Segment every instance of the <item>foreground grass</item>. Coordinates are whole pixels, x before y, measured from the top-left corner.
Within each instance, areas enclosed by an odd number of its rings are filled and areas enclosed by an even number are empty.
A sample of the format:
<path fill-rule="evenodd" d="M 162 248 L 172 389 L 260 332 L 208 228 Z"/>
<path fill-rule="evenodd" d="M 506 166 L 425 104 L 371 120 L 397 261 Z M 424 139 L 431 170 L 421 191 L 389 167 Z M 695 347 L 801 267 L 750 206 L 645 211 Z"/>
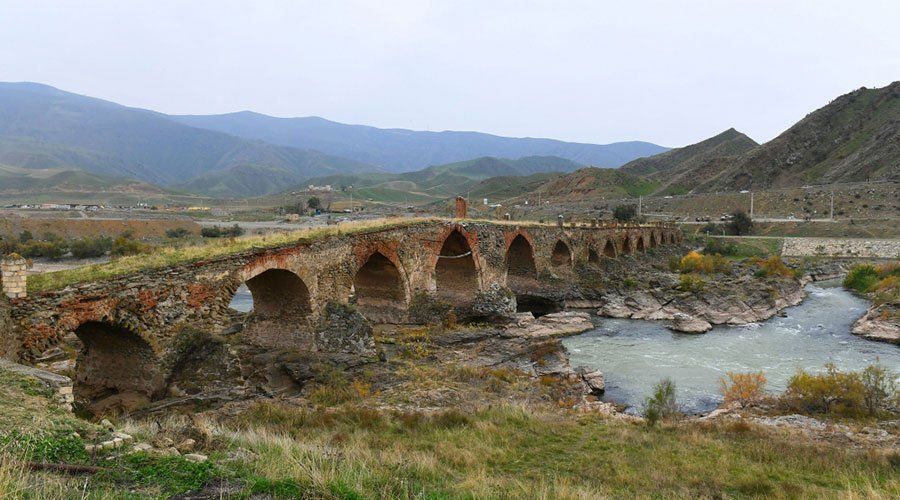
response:
<path fill-rule="evenodd" d="M 150 253 L 121 257 L 107 263 L 29 276 L 27 284 L 29 293 L 61 288 L 73 284 L 110 278 L 143 270 L 158 268 L 210 259 L 253 249 L 262 249 L 303 242 L 310 242 L 330 236 L 339 235 L 349 235 L 431 222 L 434 219 L 379 219 L 368 221 L 351 222 L 333 226 L 304 229 L 271 235 L 245 237 L 213 240 L 201 245 L 177 247 L 156 248 Z"/>
<path fill-rule="evenodd" d="M 471 412 L 449 409 L 433 412 L 378 410 L 358 406 L 365 398 L 336 407 L 298 408 L 269 401 L 253 404 L 220 420 L 218 414 L 179 416 L 120 422 L 118 428 L 147 443 L 162 435 L 176 440 L 192 436 L 212 461 L 197 465 L 182 458 L 108 452 L 88 457 L 82 445 L 102 438 L 103 430 L 57 409 L 33 381 L 4 377 L 0 414 L 6 423 L 4 446 L 0 447 L 0 495 L 4 498 L 111 498 L 164 497 L 200 490 L 215 496 L 221 493 L 209 486 L 225 487 L 227 496 L 271 495 L 280 498 L 467 498 L 726 497 L 795 497 L 896 498 L 900 493 L 900 457 L 896 452 L 856 451 L 739 423 L 702 424 L 695 422 L 654 428 L 595 415 L 528 408 L 505 404 Z M 34 471 L 27 462 L 56 462 L 95 465 L 103 469 L 92 475 L 74 476 Z"/>
<path fill-rule="evenodd" d="M 254 460 L 241 463 L 235 471 L 253 480 L 251 487 L 260 491 L 291 490 L 338 497 L 538 497 L 657 496 L 700 497 L 735 496 L 812 497 L 846 495 L 893 497 L 900 493 L 898 456 L 888 457 L 808 444 L 797 439 L 741 425 L 704 425 L 695 423 L 654 429 L 595 416 L 548 413 L 507 406 L 463 415 L 452 410 L 427 416 L 414 413 L 385 414 L 357 408 L 328 413 L 312 412 L 266 404 L 254 407 L 233 425 L 214 430 L 230 444 L 256 453 Z"/>

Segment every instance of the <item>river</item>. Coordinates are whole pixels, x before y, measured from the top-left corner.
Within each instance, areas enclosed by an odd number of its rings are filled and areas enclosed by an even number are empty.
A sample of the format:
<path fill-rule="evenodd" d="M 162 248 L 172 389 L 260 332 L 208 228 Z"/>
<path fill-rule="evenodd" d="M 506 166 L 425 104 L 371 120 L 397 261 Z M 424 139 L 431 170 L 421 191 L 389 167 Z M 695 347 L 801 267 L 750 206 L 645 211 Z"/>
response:
<path fill-rule="evenodd" d="M 819 371 L 830 361 L 843 370 L 857 370 L 877 361 L 896 371 L 900 369 L 900 348 L 894 345 L 866 340 L 849 333 L 852 323 L 865 312 L 868 302 L 846 291 L 836 282 L 821 282 L 807 285 L 807 298 L 800 305 L 786 309 L 783 316 L 776 316 L 764 322 L 740 326 L 717 326 L 707 333 L 697 335 L 673 333 L 657 321 L 600 318 L 598 328 L 562 340 L 569 352 L 572 366 L 584 366 L 603 371 L 607 383 L 603 400 L 629 405 L 628 413 L 639 413 L 644 399 L 659 380 L 668 377 L 676 383 L 679 402 L 687 413 L 709 412 L 720 403 L 719 380 L 727 371 L 742 372 L 763 371 L 768 380 L 768 392 L 783 392 L 790 377 L 800 368 Z"/>

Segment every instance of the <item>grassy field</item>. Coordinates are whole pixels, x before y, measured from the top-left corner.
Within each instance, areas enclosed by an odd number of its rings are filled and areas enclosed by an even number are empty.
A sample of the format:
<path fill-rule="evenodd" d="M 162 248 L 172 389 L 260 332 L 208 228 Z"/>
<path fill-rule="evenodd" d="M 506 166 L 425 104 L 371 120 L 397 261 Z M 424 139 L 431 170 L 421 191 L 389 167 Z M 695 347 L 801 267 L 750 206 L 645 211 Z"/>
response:
<path fill-rule="evenodd" d="M 65 414 L 46 399 L 33 382 L 4 376 L 0 395 L 0 413 L 5 423 L 0 451 L 0 494 L 5 498 L 107 498 L 164 497 L 215 486 L 231 496 L 272 495 L 278 498 L 583 498 L 611 497 L 650 498 L 838 497 L 845 498 L 895 498 L 900 494 L 899 455 L 848 449 L 742 423 L 705 424 L 690 422 L 652 428 L 599 415 L 501 405 L 467 413 L 452 409 L 429 413 L 368 409 L 358 401 L 332 408 L 303 409 L 271 402 L 253 404 L 234 417 L 219 420 L 204 416 L 175 416 L 119 423 L 119 428 L 143 442 L 152 442 L 159 436 L 196 438 L 201 453 L 209 454 L 211 461 L 197 464 L 178 456 L 167 457 L 145 453 L 125 454 L 109 450 L 90 457 L 83 449 L 84 442 L 94 442 L 106 431 Z M 27 463 L 51 462 L 99 466 L 98 473 L 83 476 L 34 471 Z M 220 491 L 204 490 L 217 497 Z"/>

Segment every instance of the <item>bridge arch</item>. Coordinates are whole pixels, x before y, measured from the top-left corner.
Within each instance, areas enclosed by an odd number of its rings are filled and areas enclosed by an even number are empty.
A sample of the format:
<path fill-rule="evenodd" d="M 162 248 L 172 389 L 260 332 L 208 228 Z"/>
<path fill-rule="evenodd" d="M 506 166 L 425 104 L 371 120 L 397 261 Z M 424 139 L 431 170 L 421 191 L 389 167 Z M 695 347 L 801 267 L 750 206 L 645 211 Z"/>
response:
<path fill-rule="evenodd" d="M 507 248 L 506 256 L 507 272 L 507 281 L 509 285 L 514 281 L 530 280 L 537 277 L 537 272 L 534 254 L 534 247 L 527 237 L 522 234 L 517 234 L 510 242 Z"/>
<path fill-rule="evenodd" d="M 306 281 L 293 271 L 282 267 L 256 267 L 243 274 L 251 276 L 243 283 L 249 291 L 252 301 L 243 326 L 244 336 L 248 342 L 258 345 L 270 347 L 303 348 L 314 348 L 314 339 L 311 326 L 313 319 L 314 304 L 311 292 Z"/>
<path fill-rule="evenodd" d="M 435 266 L 435 285 L 437 297 L 452 303 L 461 303 L 470 302 L 479 288 L 479 276 L 473 249 L 470 245 L 468 240 L 458 229 L 454 229 L 445 238 L 438 254 Z"/>
<path fill-rule="evenodd" d="M 657 246 L 658 246 L 658 240 L 654 231 L 651 231 L 649 239 L 649 248 L 653 248 Z"/>
<path fill-rule="evenodd" d="M 607 239 L 603 248 L 603 253 L 604 257 L 611 258 L 615 258 L 617 253 L 616 250 L 616 246 L 612 239 Z"/>
<path fill-rule="evenodd" d="M 164 388 L 165 380 L 162 370 L 162 364 L 148 341 L 127 327 L 104 321 L 91 320 L 81 324 L 73 331 L 83 345 L 76 358 L 73 392 L 77 402 L 90 404 L 120 394 L 129 394 L 131 398 L 138 398 L 148 401 L 156 395 Z"/>
<path fill-rule="evenodd" d="M 395 323 L 402 322 L 409 302 L 408 284 L 398 263 L 379 251 L 374 251 L 368 257 L 363 264 L 357 271 L 353 279 L 352 290 L 359 312 L 372 322 L 381 323 Z"/>
<path fill-rule="evenodd" d="M 638 235 L 636 241 L 635 248 L 636 252 L 644 252 L 646 249 L 646 244 L 643 235 Z"/>
<path fill-rule="evenodd" d="M 552 266 L 557 267 L 566 267 L 570 268 L 572 265 L 572 253 L 570 247 L 567 243 L 560 239 L 554 245 L 551 255 L 550 261 Z"/>
<path fill-rule="evenodd" d="M 633 246 L 632 245 L 630 236 L 626 235 L 623 239 L 622 246 L 622 253 L 625 254 L 633 254 L 634 250 Z"/>
<path fill-rule="evenodd" d="M 589 247 L 588 250 L 588 257 L 587 259 L 588 263 L 593 264 L 599 264 L 600 260 L 599 254 L 591 247 Z"/>

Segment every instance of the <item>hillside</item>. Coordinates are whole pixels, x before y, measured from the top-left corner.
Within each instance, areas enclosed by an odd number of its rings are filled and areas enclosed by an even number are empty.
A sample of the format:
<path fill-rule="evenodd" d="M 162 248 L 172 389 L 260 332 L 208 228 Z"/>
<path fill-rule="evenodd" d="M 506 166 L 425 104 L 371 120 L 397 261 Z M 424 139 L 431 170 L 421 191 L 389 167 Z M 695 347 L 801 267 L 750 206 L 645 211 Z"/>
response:
<path fill-rule="evenodd" d="M 290 181 L 282 187 L 304 178 L 330 172 L 349 172 L 375 169 L 370 165 L 313 151 L 308 151 L 239 138 L 223 133 L 186 126 L 156 112 L 122 106 L 111 102 L 65 92 L 48 86 L 29 83 L 0 83 L 0 163 L 27 168 L 46 168 L 79 169 L 97 174 L 128 177 L 164 185 L 174 185 L 214 172 L 227 173 L 232 167 L 253 164 L 280 169 L 290 174 Z"/>
<path fill-rule="evenodd" d="M 827 105 L 811 113 L 776 138 L 743 154 L 731 161 L 722 161 L 710 168 L 696 170 L 693 175 L 697 192 L 702 192 L 771 187 L 783 187 L 881 179 L 900 180 L 900 82 L 895 82 L 881 89 L 860 89 L 839 97 Z"/>
<path fill-rule="evenodd" d="M 231 114 L 175 116 L 171 117 L 187 125 L 296 148 L 313 149 L 383 167 L 385 171 L 398 172 L 418 170 L 433 165 L 446 164 L 483 156 L 490 156 L 516 159 L 528 156 L 556 156 L 579 163 L 610 167 L 617 167 L 637 158 L 660 153 L 668 149 L 651 143 L 636 141 L 614 143 L 605 145 L 566 142 L 539 138 L 511 138 L 475 132 L 445 131 L 441 132 L 415 131 L 403 129 L 382 129 L 368 126 L 343 124 L 316 117 L 281 118 L 245 111 Z"/>
<path fill-rule="evenodd" d="M 715 168 L 730 158 L 753 149 L 759 145 L 743 133 L 732 128 L 715 136 L 695 144 L 670 150 L 655 156 L 634 160 L 620 168 L 623 172 L 648 178 L 659 183 L 658 194 L 681 194 L 689 191 L 695 185 L 697 173 L 711 167 Z"/>
<path fill-rule="evenodd" d="M 565 172 L 577 169 L 580 165 L 569 160 L 555 157 L 527 157 L 514 160 L 502 158 L 484 157 L 466 161 L 429 167 L 418 171 L 397 174 L 369 173 L 350 175 L 335 175 L 312 178 L 307 182 L 316 185 L 330 185 L 340 190 L 353 185 L 354 196 L 375 201 L 421 203 L 432 201 L 470 192 L 474 197 L 495 197 L 502 193 L 506 196 L 513 196 L 538 187 L 541 182 L 557 176 L 550 172 Z"/>
<path fill-rule="evenodd" d="M 544 201 L 558 202 L 565 201 L 581 201 L 586 199 L 617 198 L 635 197 L 652 193 L 659 187 L 659 182 L 633 175 L 620 169 L 603 169 L 590 167 L 581 169 L 566 175 L 552 179 L 534 190 L 521 197 L 521 199 L 531 199 L 540 197 Z"/>
<path fill-rule="evenodd" d="M 65 202 L 78 203 L 119 203 L 123 200 L 140 201 L 157 201 L 171 199 L 175 193 L 148 183 L 125 177 L 113 177 L 75 170 L 47 169 L 30 169 L 4 165 L 0 165 L 0 202 L 9 203 Z"/>

